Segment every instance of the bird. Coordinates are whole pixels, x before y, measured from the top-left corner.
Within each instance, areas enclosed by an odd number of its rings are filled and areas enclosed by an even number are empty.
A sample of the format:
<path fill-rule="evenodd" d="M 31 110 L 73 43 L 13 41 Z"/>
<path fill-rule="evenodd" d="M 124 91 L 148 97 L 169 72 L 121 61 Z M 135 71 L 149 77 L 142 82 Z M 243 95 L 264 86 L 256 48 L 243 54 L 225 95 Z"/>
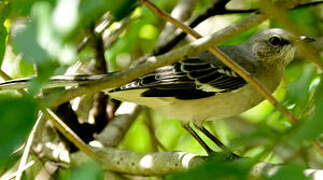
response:
<path fill-rule="evenodd" d="M 146 106 L 156 110 L 168 117 L 178 119 L 186 130 L 196 139 L 210 155 L 214 152 L 197 134 L 189 124 L 192 124 L 220 147 L 224 150 L 230 152 L 233 158 L 239 156 L 233 153 L 216 137 L 203 126 L 203 122 L 207 121 L 235 116 L 252 108 L 264 100 L 264 96 L 261 94 L 250 84 L 238 74 L 221 62 L 218 58 L 208 51 L 205 51 L 195 56 L 190 57 L 172 64 L 158 68 L 152 72 L 135 79 L 130 82 L 123 85 L 106 91 L 111 97 L 123 101 L 133 102 L 137 104 Z M 230 46 L 219 46 L 218 48 L 263 84 L 266 89 L 273 93 L 282 80 L 285 68 L 293 59 L 295 50 L 294 46 L 296 41 L 310 42 L 314 39 L 304 36 L 297 37 L 282 29 L 278 28 L 271 28 L 256 33 L 243 43 L 238 45 Z M 85 84 L 110 74 L 98 75 L 55 76 L 50 79 L 48 86 L 51 87 Z M 31 78 L 26 78 L 0 83 L 0 89 L 24 88 Z"/>

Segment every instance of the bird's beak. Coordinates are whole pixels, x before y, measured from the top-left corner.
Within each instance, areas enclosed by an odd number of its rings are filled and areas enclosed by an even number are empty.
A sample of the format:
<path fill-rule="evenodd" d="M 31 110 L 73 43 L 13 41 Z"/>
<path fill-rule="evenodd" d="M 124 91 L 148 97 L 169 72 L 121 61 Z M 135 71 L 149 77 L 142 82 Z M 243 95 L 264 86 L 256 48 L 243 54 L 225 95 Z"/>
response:
<path fill-rule="evenodd" d="M 310 43 L 316 41 L 314 38 L 305 36 L 300 36 L 295 40 L 297 41 L 301 41 L 305 43 Z"/>

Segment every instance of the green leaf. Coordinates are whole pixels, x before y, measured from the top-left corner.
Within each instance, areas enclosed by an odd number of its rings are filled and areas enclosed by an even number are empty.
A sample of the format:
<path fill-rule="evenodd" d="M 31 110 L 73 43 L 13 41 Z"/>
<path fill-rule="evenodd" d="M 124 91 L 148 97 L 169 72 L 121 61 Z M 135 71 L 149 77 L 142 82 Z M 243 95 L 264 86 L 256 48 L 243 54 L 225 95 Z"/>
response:
<path fill-rule="evenodd" d="M 1 67 L 3 60 L 4 55 L 6 46 L 6 40 L 7 32 L 5 27 L 4 26 L 4 22 L 1 22 L 0 20 L 0 67 Z"/>
<path fill-rule="evenodd" d="M 86 30 L 88 29 L 98 22 L 98 21 L 103 14 L 109 12 L 113 19 L 112 21 L 118 21 L 122 19 L 127 16 L 135 9 L 137 1 L 135 0 L 120 0 L 116 1 L 104 0 L 95 0 L 97 1 L 89 0 L 83 0 L 79 2 L 78 11 L 78 21 L 77 25 L 74 26 L 74 29 L 70 29 L 69 33 L 65 34 L 64 42 L 65 41 L 71 41 L 77 38 L 79 34 L 82 34 L 82 30 Z"/>
<path fill-rule="evenodd" d="M 26 60 L 31 64 L 39 64 L 46 63 L 50 60 L 54 59 L 63 64 L 71 64 L 75 59 L 75 47 L 68 44 L 63 43 L 63 35 L 57 32 L 57 28 L 53 27 L 52 17 L 53 9 L 50 3 L 46 2 L 38 2 L 33 5 L 31 13 L 32 19 L 31 23 L 28 23 L 26 27 L 19 30 L 14 37 L 14 44 L 17 51 L 22 53 L 25 60 Z"/>
<path fill-rule="evenodd" d="M 30 94 L 35 95 L 37 95 L 42 86 L 43 86 L 47 83 L 49 78 L 54 72 L 54 71 L 58 66 L 58 64 L 52 61 L 46 61 L 48 62 L 39 65 L 37 69 L 38 71 L 37 76 L 38 74 L 38 76 L 30 81 L 28 86 Z"/>
<path fill-rule="evenodd" d="M 320 20 L 316 14 L 315 16 L 315 11 L 311 11 L 313 10 L 310 8 L 299 8 L 295 10 L 289 12 L 289 17 L 296 26 L 297 27 L 303 32 L 307 34 L 314 35 L 319 35 L 319 24 Z"/>
<path fill-rule="evenodd" d="M 111 11 L 114 16 L 114 18 L 117 22 L 118 21 L 129 15 L 132 11 L 136 8 L 137 4 L 138 1 L 134 0 L 123 0 L 122 3 L 119 3 L 118 6 L 113 6 L 112 2 L 111 5 L 110 3 L 110 7 L 114 7 Z M 122 1 L 118 1 L 116 2 L 120 2 Z"/>
<path fill-rule="evenodd" d="M 22 53 L 23 55 L 24 60 L 31 64 L 40 64 L 49 59 L 49 55 L 48 54 L 39 44 L 37 39 L 38 35 L 37 26 L 36 22 L 32 21 L 34 22 L 28 23 L 26 27 L 17 31 L 15 36 L 14 37 L 14 46 L 15 50 L 19 53 Z"/>
<path fill-rule="evenodd" d="M 296 105 L 295 109 L 296 113 L 304 110 L 304 106 L 307 104 L 310 94 L 309 86 L 310 86 L 312 80 L 315 76 L 314 71 L 314 67 L 311 65 L 305 65 L 307 66 L 302 66 L 303 68 L 302 73 L 298 79 L 293 82 L 288 84 L 287 88 L 288 92 L 287 94 L 290 101 L 292 101 L 293 105 L 295 103 Z M 296 71 L 293 75 L 295 76 Z"/>
<path fill-rule="evenodd" d="M 316 92 L 314 96 L 314 107 L 315 111 L 313 115 L 312 115 L 303 121 L 305 122 L 300 126 L 298 130 L 294 136 L 295 140 L 299 141 L 304 140 L 311 140 L 319 136 L 323 131 L 323 120 L 322 122 L 323 113 L 322 108 L 323 110 L 323 84 L 322 80 L 323 76 L 322 74 L 320 78 L 320 82 L 315 92 Z"/>
<path fill-rule="evenodd" d="M 0 1 L 0 68 L 1 66 L 3 61 L 6 45 L 6 41 L 7 31 L 4 25 L 4 23 L 11 10 L 10 4 L 9 6 L 7 2 Z"/>
<path fill-rule="evenodd" d="M 120 0 L 116 1 L 98 0 L 94 1 L 90 0 L 84 0 L 82 1 L 81 1 L 79 9 L 82 21 L 81 22 L 82 24 L 86 24 L 90 23 L 94 20 L 97 20 L 104 13 L 108 11 L 110 12 L 116 21 L 120 20 L 128 15 L 133 11 L 136 6 L 137 1 L 135 0 Z"/>
<path fill-rule="evenodd" d="M 231 161 L 215 159 L 210 159 L 206 164 L 197 168 L 191 170 L 185 173 L 180 173 L 169 176 L 165 179 L 170 180 L 186 180 L 207 179 L 220 179 L 241 180 L 248 179 L 249 172 L 251 168 L 253 163 L 250 161 L 243 159 L 235 161 Z"/>
<path fill-rule="evenodd" d="M 47 2 L 53 5 L 56 3 L 56 0 L 27 0 L 29 1 L 23 0 L 11 0 L 12 8 L 15 10 L 11 13 L 14 15 L 23 16 L 27 16 L 29 15 L 33 5 L 38 2 L 42 1 L 43 2 Z"/>
<path fill-rule="evenodd" d="M 279 169 L 274 175 L 269 177 L 268 180 L 279 180 L 286 179 L 299 180 L 310 180 L 311 178 L 305 176 L 304 172 L 304 168 L 300 167 L 301 166 L 291 165 L 287 165 L 279 168 Z"/>
<path fill-rule="evenodd" d="M 2 164 L 4 159 L 8 157 L 11 152 L 20 145 L 21 145 L 26 138 L 36 117 L 36 105 L 33 99 L 29 97 L 17 97 L 0 95 L 0 133 L 0 164 Z"/>
<path fill-rule="evenodd" d="M 88 163 L 87 163 L 77 167 L 73 167 L 72 169 L 67 169 L 69 170 L 65 171 L 64 170 L 59 172 L 59 180 L 99 180 L 104 179 L 103 176 L 103 172 L 99 164 L 95 162 L 90 162 Z"/>

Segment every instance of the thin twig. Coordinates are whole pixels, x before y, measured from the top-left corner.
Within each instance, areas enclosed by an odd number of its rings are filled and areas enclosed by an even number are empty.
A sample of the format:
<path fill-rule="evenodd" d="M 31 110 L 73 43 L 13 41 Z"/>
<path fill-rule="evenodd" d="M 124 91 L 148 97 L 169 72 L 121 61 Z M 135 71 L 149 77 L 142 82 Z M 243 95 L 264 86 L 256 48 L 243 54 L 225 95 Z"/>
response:
<path fill-rule="evenodd" d="M 221 0 L 219 1 L 214 1 L 214 3 L 202 13 L 194 18 L 189 24 L 189 26 L 193 28 L 194 27 L 201 23 L 203 21 L 210 17 L 218 14 L 225 11 L 225 8 L 226 4 L 231 0 Z M 183 32 L 170 39 L 168 39 L 167 43 L 165 43 L 161 45 L 157 45 L 154 49 L 152 54 L 156 56 L 157 55 L 163 54 L 169 51 L 183 39 L 186 37 L 186 33 Z"/>
<path fill-rule="evenodd" d="M 188 19 L 192 15 L 193 11 L 195 8 L 198 1 L 196 0 L 179 0 L 175 7 L 173 9 L 171 13 L 171 16 L 183 22 L 187 21 Z M 165 22 L 165 27 L 164 27 L 160 34 L 157 42 L 154 48 L 155 49 L 159 49 L 159 47 L 165 45 L 163 44 L 168 44 L 168 41 L 172 39 L 173 39 L 174 36 L 177 36 L 178 32 L 176 31 L 178 30 L 175 26 L 170 23 Z"/>
<path fill-rule="evenodd" d="M 52 122 L 57 129 L 69 140 L 78 148 L 90 157 L 91 157 L 97 160 L 100 160 L 100 158 L 96 153 L 92 151 L 90 147 L 83 142 L 70 128 L 53 112 L 49 109 L 48 108 L 44 110 L 43 111 L 44 115 L 48 117 Z"/>
<path fill-rule="evenodd" d="M 93 95 L 93 106 L 91 110 L 93 112 L 94 120 L 95 130 L 98 132 L 102 131 L 105 126 L 106 126 L 108 122 L 108 118 L 106 108 L 107 110 L 108 95 L 106 95 L 102 92 L 98 92 Z M 108 68 L 107 70 L 107 65 L 105 57 L 105 52 L 103 39 L 101 34 L 95 32 L 93 26 L 92 32 L 94 39 L 94 43 L 93 47 L 94 53 L 94 61 L 95 61 L 94 65 L 92 69 L 92 72 L 96 74 L 107 74 Z"/>
<path fill-rule="evenodd" d="M 6 81 L 13 79 L 3 71 L 0 69 L 0 74 L 1 78 L 2 78 Z"/>
<path fill-rule="evenodd" d="M 1 180 L 10 180 L 17 176 L 17 172 L 18 174 L 17 170 L 16 172 L 8 174 L 4 174 L 4 175 L 0 177 Z M 36 163 L 34 162 L 36 161 L 30 161 L 26 164 L 25 165 L 23 168 L 23 171 L 27 169 Z"/>
<path fill-rule="evenodd" d="M 0 68 L 0 77 L 7 81 L 12 80 L 12 78 L 2 70 Z M 17 90 L 20 94 L 25 95 L 26 93 L 24 90 L 20 89 L 18 90 Z"/>
<path fill-rule="evenodd" d="M 322 158 L 323 156 L 323 149 L 319 141 L 313 141 L 312 143 L 312 147 L 317 151 L 315 152 L 319 152 L 318 153 Z"/>
<path fill-rule="evenodd" d="M 128 17 L 124 18 L 120 23 L 120 25 L 116 30 L 112 31 L 109 35 L 108 38 L 103 37 L 104 39 L 104 49 L 108 49 L 109 48 L 117 41 L 119 37 L 126 29 L 133 19 L 132 19 Z"/>
<path fill-rule="evenodd" d="M 20 180 L 25 169 L 27 162 L 29 154 L 30 151 L 34 140 L 36 130 L 40 128 L 39 124 L 41 124 L 41 121 L 44 120 L 42 113 L 40 112 L 36 121 L 31 131 L 24 148 L 24 151 L 19 164 L 16 176 L 16 180 Z"/>
<path fill-rule="evenodd" d="M 229 57 L 218 49 L 219 48 L 214 47 L 210 47 L 208 50 L 216 56 L 226 65 L 237 73 L 244 79 L 253 86 L 283 114 L 287 120 L 289 120 L 293 125 L 297 121 L 295 116 L 276 100 L 266 88 L 255 78 L 249 73 L 236 63 Z M 198 39 L 202 37 L 201 35 L 191 28 L 180 22 L 170 16 L 165 12 L 160 9 L 148 0 L 142 0 L 140 1 L 144 4 L 151 10 L 160 17 L 169 22 L 180 28 L 185 32 L 189 34 Z"/>
<path fill-rule="evenodd" d="M 259 11 L 259 9 L 226 9 L 225 11 L 217 13 L 216 15 L 233 14 L 250 13 L 257 11 Z M 310 2 L 298 5 L 291 9 L 289 10 L 294 10 L 307 7 L 313 6 L 321 4 L 323 4 L 323 1 L 316 1 L 314 2 Z"/>
<path fill-rule="evenodd" d="M 119 144 L 130 127 L 131 125 L 138 116 L 140 113 L 142 109 L 141 107 L 133 103 L 125 102 L 123 102 L 115 113 L 115 117 L 114 118 L 104 129 L 100 134 L 96 137 L 98 141 L 100 141 L 104 146 L 115 147 Z"/>
<path fill-rule="evenodd" d="M 161 143 L 156 135 L 155 131 L 155 127 L 153 121 L 153 119 L 151 113 L 149 109 L 145 109 L 145 113 L 146 119 L 145 117 L 144 123 L 146 126 L 149 132 L 151 139 L 154 150 L 156 151 L 158 150 L 157 147 L 160 147 L 162 151 L 167 151 L 167 148 Z"/>
<path fill-rule="evenodd" d="M 112 17 L 108 14 L 104 14 L 102 18 L 103 18 L 102 22 L 97 26 L 95 28 L 99 26 L 102 26 L 98 32 L 97 33 L 102 35 L 103 32 L 109 27 L 110 27 L 111 23 L 112 23 L 111 21 Z M 83 38 L 81 42 L 78 46 L 77 48 L 77 52 L 81 52 L 83 50 L 93 37 L 93 34 L 92 33 L 88 35 Z"/>

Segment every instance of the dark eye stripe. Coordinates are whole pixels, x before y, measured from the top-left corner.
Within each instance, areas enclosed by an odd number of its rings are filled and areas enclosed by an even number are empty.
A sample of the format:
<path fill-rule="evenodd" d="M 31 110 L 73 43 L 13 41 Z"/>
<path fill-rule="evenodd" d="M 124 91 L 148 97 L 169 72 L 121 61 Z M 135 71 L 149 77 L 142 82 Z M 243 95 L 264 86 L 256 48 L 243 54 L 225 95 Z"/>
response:
<path fill-rule="evenodd" d="M 286 45 L 291 44 L 289 40 L 283 39 L 281 39 L 281 45 Z"/>
<path fill-rule="evenodd" d="M 290 40 L 289 42 L 288 40 L 275 36 L 272 37 L 268 39 L 270 40 L 268 40 L 271 45 L 276 46 L 282 46 L 290 44 Z"/>

